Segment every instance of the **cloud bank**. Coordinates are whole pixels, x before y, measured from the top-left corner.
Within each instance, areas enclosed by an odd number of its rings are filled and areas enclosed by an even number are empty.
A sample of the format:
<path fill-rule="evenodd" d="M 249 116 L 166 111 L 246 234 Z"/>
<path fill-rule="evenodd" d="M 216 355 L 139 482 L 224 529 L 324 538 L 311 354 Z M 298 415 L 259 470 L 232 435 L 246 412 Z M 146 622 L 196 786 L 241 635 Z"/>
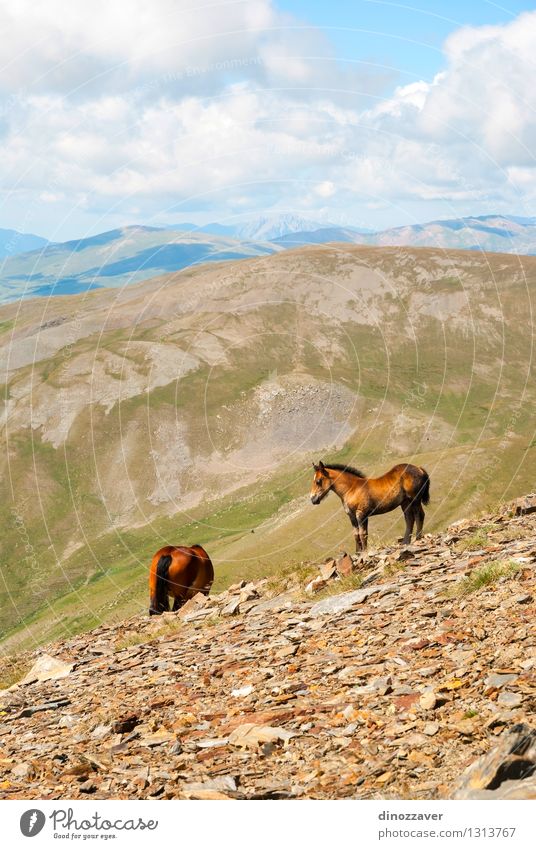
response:
<path fill-rule="evenodd" d="M 384 96 L 385 72 L 338 61 L 323 34 L 282 13 L 268 0 L 197 5 L 179 0 L 130 1 L 98 0 L 92 4 L 54 0 L 37 5 L 24 0 L 1 0 L 0 24 L 4 37 L 0 45 L 0 160 L 4 208 L 26 206 L 67 217 L 82 209 L 88 217 L 113 222 L 219 209 L 230 214 L 276 206 L 304 210 L 372 208 L 441 203 L 474 211 L 492 209 L 526 212 L 536 200 L 534 55 L 536 44 L 536 12 L 522 14 L 509 25 L 459 29 L 444 44 L 444 68 L 432 81 L 415 81 Z"/>

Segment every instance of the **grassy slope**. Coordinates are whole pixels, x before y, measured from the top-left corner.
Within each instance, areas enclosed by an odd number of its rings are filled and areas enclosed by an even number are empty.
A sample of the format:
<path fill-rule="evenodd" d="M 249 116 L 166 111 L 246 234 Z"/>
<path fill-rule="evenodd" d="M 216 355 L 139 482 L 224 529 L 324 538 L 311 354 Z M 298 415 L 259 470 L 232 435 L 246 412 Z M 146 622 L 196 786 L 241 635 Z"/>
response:
<path fill-rule="evenodd" d="M 162 541 L 203 542 L 214 558 L 219 588 L 233 579 L 266 574 L 284 564 L 319 558 L 351 544 L 350 527 L 335 496 L 316 509 L 307 503 L 312 452 L 295 453 L 286 465 L 261 474 L 258 482 L 241 487 L 238 475 L 228 495 L 214 473 L 198 504 L 168 516 L 147 502 L 145 485 L 155 426 L 179 416 L 194 452 L 210 460 L 216 432 L 221 435 L 220 453 L 243 436 L 242 407 L 269 372 L 301 374 L 350 388 L 366 401 L 355 432 L 342 448 L 323 453 L 333 460 L 354 460 L 372 475 L 405 458 L 425 464 L 432 475 L 432 498 L 427 521 L 430 530 L 533 488 L 534 429 L 531 412 L 535 394 L 530 383 L 533 327 L 528 319 L 536 262 L 526 258 L 520 275 L 518 259 L 456 254 L 446 274 L 436 262 L 437 252 L 356 249 L 352 252 L 309 250 L 272 258 L 267 277 L 251 274 L 246 262 L 228 297 L 246 296 L 260 284 L 273 302 L 247 307 L 242 314 L 208 304 L 210 333 L 220 340 L 233 340 L 226 357 L 215 365 L 205 361 L 180 380 L 121 401 L 107 414 L 94 404 L 80 412 L 66 443 L 57 448 L 43 440 L 40 428 L 10 430 L 1 514 L 4 591 L 1 618 L 6 652 L 90 627 L 103 619 L 121 618 L 146 606 L 146 575 L 149 558 Z M 382 323 L 354 321 L 349 300 L 347 318 L 330 286 L 347 284 L 357 265 L 372 268 L 389 283 L 388 291 L 361 296 L 360 284 L 355 285 L 357 308 L 380 307 Z M 175 326 L 168 321 L 104 331 L 98 349 L 113 352 L 126 339 L 181 341 L 196 334 L 199 312 Z M 62 383 L 62 352 L 27 369 L 37 381 L 52 386 Z M 403 519 L 399 511 L 371 522 L 371 544 L 400 535 Z M 5 335 L 32 323 L 31 304 L 16 318 L 6 310 L 0 329 Z M 115 512 L 117 491 L 128 500 L 131 487 L 134 506 L 127 521 Z M 461 301 L 446 316 L 433 314 L 429 307 L 461 295 Z M 319 315 L 312 306 L 320 275 L 327 300 Z M 96 348 L 91 336 L 73 344 L 71 357 Z M 110 468 L 117 468 L 112 499 L 103 482 Z M 77 298 L 68 298 L 58 307 L 63 313 L 80 309 Z M 289 267 L 295 287 L 293 304 L 288 299 Z M 187 493 L 198 485 L 184 473 Z M 425 311 L 415 296 L 431 298 Z"/>

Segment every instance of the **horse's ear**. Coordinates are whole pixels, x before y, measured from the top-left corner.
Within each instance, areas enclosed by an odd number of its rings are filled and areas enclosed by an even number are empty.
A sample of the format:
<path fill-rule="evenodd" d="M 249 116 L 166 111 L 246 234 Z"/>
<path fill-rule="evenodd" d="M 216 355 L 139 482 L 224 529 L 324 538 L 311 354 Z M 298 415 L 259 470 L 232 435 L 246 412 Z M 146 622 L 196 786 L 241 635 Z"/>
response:
<path fill-rule="evenodd" d="M 323 472 L 325 471 L 325 467 L 322 461 L 319 461 L 319 467 L 318 465 L 319 470 Z"/>

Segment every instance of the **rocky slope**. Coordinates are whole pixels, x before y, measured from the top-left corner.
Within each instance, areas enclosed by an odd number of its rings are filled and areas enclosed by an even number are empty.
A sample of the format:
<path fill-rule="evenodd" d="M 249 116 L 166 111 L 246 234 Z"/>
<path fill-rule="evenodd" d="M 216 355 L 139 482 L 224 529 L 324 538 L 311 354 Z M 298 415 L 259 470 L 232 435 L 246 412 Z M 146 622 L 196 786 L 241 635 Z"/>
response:
<path fill-rule="evenodd" d="M 371 553 L 363 563 L 346 557 L 276 581 L 237 584 L 218 596 L 191 600 L 179 614 L 133 618 L 113 627 L 103 626 L 86 635 L 52 645 L 16 660 L 25 678 L 1 694 L 0 761 L 2 798 L 358 798 L 536 797 L 534 736 L 529 726 L 519 725 L 534 715 L 536 654 L 535 630 L 536 495 L 478 521 L 464 521 L 406 548 L 394 547 Z M 327 585 L 315 598 L 303 592 L 320 567 Z"/>

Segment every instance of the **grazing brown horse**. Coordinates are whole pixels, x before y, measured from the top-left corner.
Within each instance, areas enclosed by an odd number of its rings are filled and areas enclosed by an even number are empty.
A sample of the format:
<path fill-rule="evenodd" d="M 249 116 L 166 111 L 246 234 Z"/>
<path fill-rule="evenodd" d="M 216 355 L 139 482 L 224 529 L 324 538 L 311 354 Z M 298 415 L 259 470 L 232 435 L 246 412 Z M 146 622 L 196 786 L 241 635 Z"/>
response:
<path fill-rule="evenodd" d="M 321 461 L 313 466 L 315 471 L 311 492 L 311 500 L 313 504 L 318 504 L 333 490 L 340 498 L 353 526 L 357 552 L 367 549 L 369 516 L 389 512 L 400 506 L 403 511 L 406 522 L 406 530 L 403 540 L 404 545 L 410 543 L 414 524 L 416 521 L 416 539 L 421 538 L 425 514 L 422 505 L 429 503 L 430 481 L 428 473 L 421 467 L 409 464 L 398 464 L 379 478 L 368 478 L 358 470 L 350 466 L 336 464 L 324 465 Z"/>
<path fill-rule="evenodd" d="M 149 615 L 159 614 L 169 610 L 169 601 L 168 596 L 174 596 L 173 611 L 178 610 L 187 599 L 191 598 L 198 592 L 208 595 L 214 579 L 214 572 L 212 563 L 206 551 L 198 544 L 191 547 L 173 546 L 166 546 L 157 551 L 152 559 L 149 576 L 150 603 Z"/>

